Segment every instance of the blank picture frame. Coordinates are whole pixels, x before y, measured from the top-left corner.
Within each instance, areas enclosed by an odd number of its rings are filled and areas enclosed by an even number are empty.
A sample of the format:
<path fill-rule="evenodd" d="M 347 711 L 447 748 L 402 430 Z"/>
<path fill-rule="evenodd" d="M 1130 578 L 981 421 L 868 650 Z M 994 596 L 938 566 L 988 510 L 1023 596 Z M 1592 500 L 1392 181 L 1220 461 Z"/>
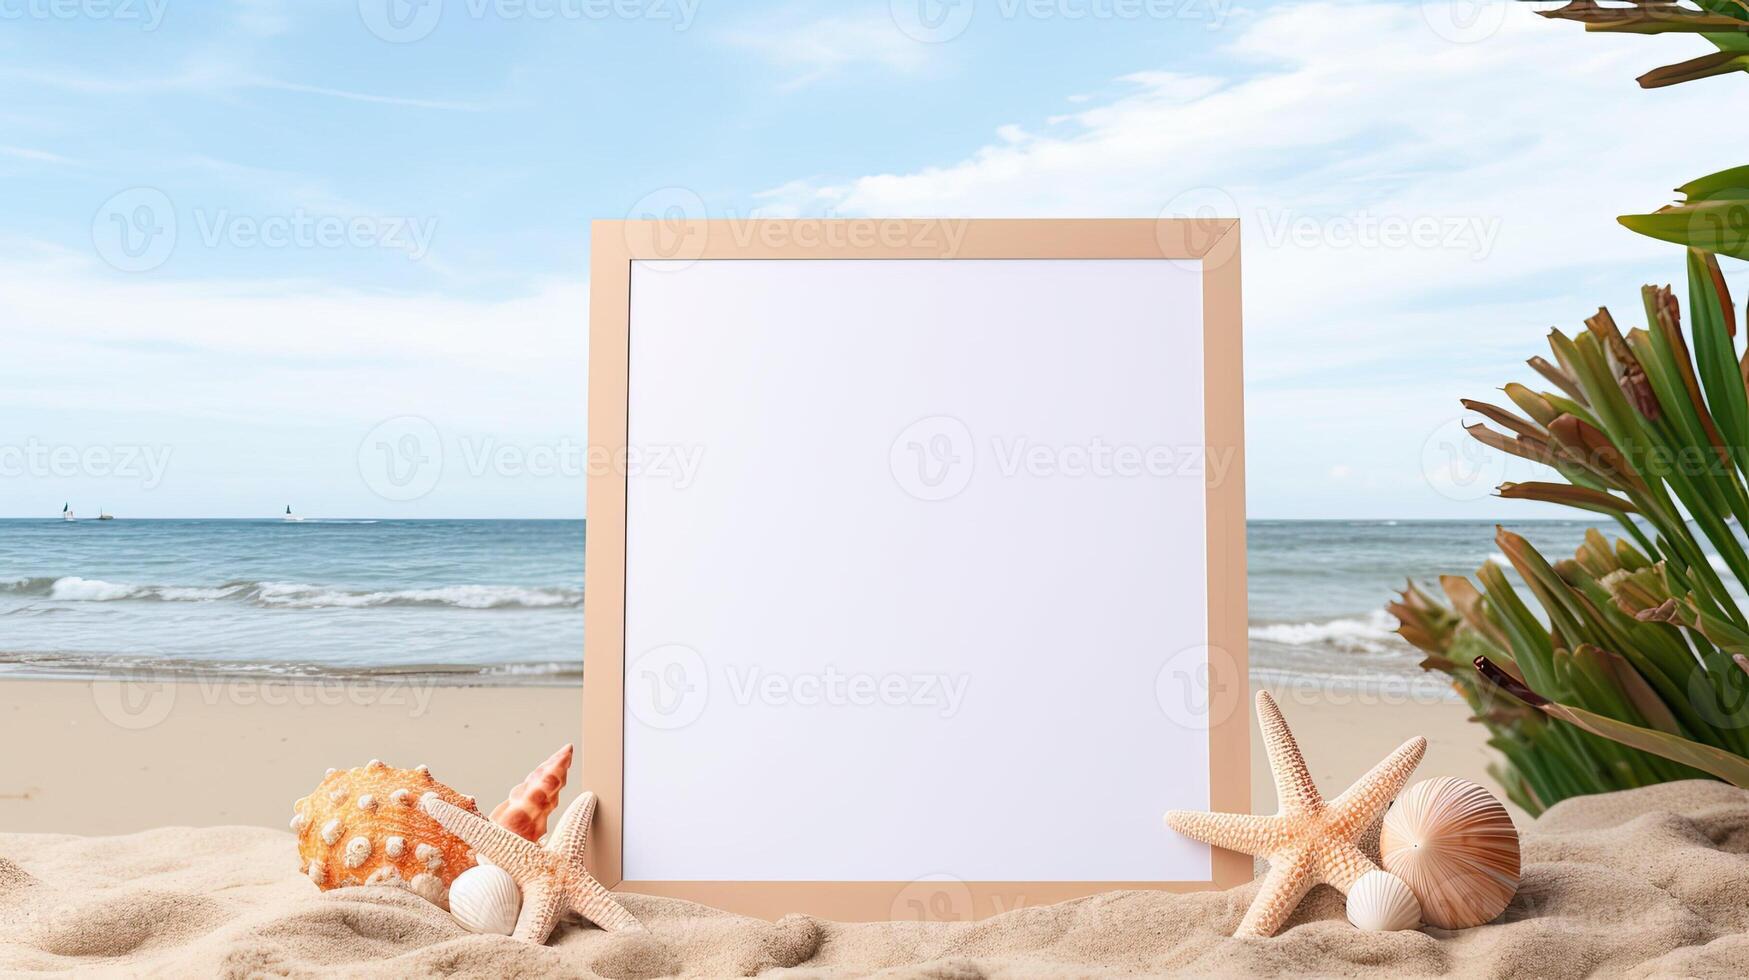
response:
<path fill-rule="evenodd" d="M 583 783 L 600 797 L 589 866 L 610 888 L 681 897 L 765 918 L 798 911 L 835 919 L 967 919 L 1117 888 L 1223 888 L 1251 878 L 1251 859 L 1181 838 L 1161 825 L 1167 808 L 1249 811 L 1238 222 L 1231 220 L 802 219 L 594 223 L 592 233 L 589 429 L 593 462 L 588 488 Z"/>

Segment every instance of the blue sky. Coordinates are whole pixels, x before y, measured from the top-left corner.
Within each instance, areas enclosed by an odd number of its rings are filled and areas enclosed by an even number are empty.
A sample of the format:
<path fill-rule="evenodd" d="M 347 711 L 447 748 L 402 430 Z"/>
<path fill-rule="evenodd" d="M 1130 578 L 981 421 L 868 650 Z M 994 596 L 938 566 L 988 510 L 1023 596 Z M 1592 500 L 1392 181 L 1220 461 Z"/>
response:
<path fill-rule="evenodd" d="M 293 3 L 150 0 L 0 0 L 0 333 L 0 516 L 38 516 L 73 504 L 133 516 L 261 516 L 285 505 L 327 516 L 582 516 L 588 222 L 679 200 L 713 215 L 1153 216 L 1215 209 L 1245 222 L 1249 500 L 1253 517 L 1495 517 L 1551 513 L 1487 498 L 1485 485 L 1532 474 L 1451 455 L 1458 400 L 1519 378 L 1550 324 L 1574 328 L 1601 303 L 1636 321 L 1638 284 L 1680 275 L 1680 254 L 1617 228 L 1612 215 L 1659 205 L 1676 183 L 1741 161 L 1714 110 L 1718 81 L 1642 93 L 1630 79 L 1651 66 L 1701 53 L 1684 39 L 1587 36 L 1507 2 L 1241 4 L 1235 0 L 974 0 L 760 4 L 697 0 L 309 0 Z M 435 447 L 443 468 L 409 485 L 395 467 Z"/>

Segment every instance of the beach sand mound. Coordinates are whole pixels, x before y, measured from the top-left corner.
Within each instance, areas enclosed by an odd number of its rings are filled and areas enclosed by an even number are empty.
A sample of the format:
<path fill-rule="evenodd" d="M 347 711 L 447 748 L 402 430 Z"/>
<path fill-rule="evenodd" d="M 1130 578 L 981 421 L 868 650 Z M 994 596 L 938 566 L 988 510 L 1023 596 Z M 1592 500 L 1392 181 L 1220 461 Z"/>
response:
<path fill-rule="evenodd" d="M 962 978 L 1063 976 L 1285 974 L 1327 976 L 1743 976 L 1749 973 L 1749 793 L 1717 783 L 1694 781 L 1566 801 L 1524 830 L 1524 884 L 1509 910 L 1494 924 L 1463 931 L 1364 933 L 1349 927 L 1335 892 L 1320 887 L 1280 936 L 1265 940 L 1230 939 L 1256 886 L 1219 893 L 1116 892 L 1047 907 L 1024 908 L 976 922 L 837 923 L 793 915 L 771 924 L 673 900 L 627 895 L 625 904 L 650 927 L 649 933 L 612 935 L 576 925 L 564 925 L 549 948 L 464 933 L 446 914 L 405 891 L 351 887 L 322 894 L 297 873 L 291 835 L 261 828 L 161 829 L 117 838 L 0 834 L 0 974 L 71 969 L 132 976 L 535 976 L 642 978 L 679 974 Z"/>

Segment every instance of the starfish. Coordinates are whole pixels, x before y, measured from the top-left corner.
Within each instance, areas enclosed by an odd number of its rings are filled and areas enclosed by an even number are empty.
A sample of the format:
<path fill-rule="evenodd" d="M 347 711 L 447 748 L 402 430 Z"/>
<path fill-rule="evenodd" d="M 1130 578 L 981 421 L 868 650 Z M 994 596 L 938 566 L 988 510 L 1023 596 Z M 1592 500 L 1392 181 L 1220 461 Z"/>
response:
<path fill-rule="evenodd" d="M 588 830 L 597 801 L 593 792 L 584 792 L 568 807 L 544 845 L 529 841 L 507 828 L 448 803 L 429 792 L 421 800 L 422 807 L 447 830 L 473 847 L 479 854 L 508 873 L 522 889 L 522 905 L 512 937 L 537 944 L 545 943 L 562 915 L 572 911 L 608 931 L 643 929 L 641 925 L 584 866 L 584 857 Z"/>
<path fill-rule="evenodd" d="M 1164 814 L 1168 827 L 1204 843 L 1268 859 L 1270 868 L 1259 891 L 1234 935 L 1266 938 L 1280 929 L 1306 893 L 1321 882 L 1345 893 L 1366 872 L 1380 869 L 1361 850 L 1358 843 L 1404 785 L 1425 753 L 1426 739 L 1418 736 L 1407 741 L 1334 800 L 1326 802 L 1318 792 L 1301 753 L 1274 699 L 1265 691 L 1256 695 L 1256 709 L 1281 807 L 1275 816 L 1177 811 Z"/>

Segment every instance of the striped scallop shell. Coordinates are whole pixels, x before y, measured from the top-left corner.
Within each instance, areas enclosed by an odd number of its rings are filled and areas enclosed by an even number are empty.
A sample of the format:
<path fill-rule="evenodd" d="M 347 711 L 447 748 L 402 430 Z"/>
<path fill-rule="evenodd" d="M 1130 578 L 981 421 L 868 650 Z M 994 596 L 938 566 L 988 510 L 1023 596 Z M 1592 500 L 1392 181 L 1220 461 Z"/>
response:
<path fill-rule="evenodd" d="M 1448 776 L 1420 782 L 1405 791 L 1385 816 L 1380 843 L 1383 868 L 1404 880 L 1419 901 L 1425 922 L 1446 929 L 1467 928 L 1493 920 L 1507 907 L 1518 889 L 1520 870 L 1519 837 L 1509 815 L 1498 800 L 1476 783 Z"/>
<path fill-rule="evenodd" d="M 297 836 L 301 871 L 323 890 L 352 885 L 390 885 L 405 888 L 443 908 L 448 908 L 448 887 L 454 878 L 477 863 L 472 849 L 429 816 L 419 804 L 424 793 L 434 793 L 448 802 L 477 814 L 476 802 L 434 779 L 423 765 L 412 770 L 396 769 L 374 759 L 368 765 L 345 770 L 330 769 L 312 794 L 295 802 L 291 828 Z"/>
<path fill-rule="evenodd" d="M 1413 929 L 1420 923 L 1421 909 L 1415 895 L 1401 879 L 1391 873 L 1382 871 L 1370 871 L 1361 876 L 1348 890 L 1346 910 L 1350 922 L 1360 929 L 1371 931 L 1392 931 Z"/>
<path fill-rule="evenodd" d="M 457 922 L 469 931 L 476 933 L 509 935 L 513 933 L 521 906 L 521 891 L 509 873 L 494 865 L 480 864 L 462 873 L 450 884 L 450 912 Z"/>

